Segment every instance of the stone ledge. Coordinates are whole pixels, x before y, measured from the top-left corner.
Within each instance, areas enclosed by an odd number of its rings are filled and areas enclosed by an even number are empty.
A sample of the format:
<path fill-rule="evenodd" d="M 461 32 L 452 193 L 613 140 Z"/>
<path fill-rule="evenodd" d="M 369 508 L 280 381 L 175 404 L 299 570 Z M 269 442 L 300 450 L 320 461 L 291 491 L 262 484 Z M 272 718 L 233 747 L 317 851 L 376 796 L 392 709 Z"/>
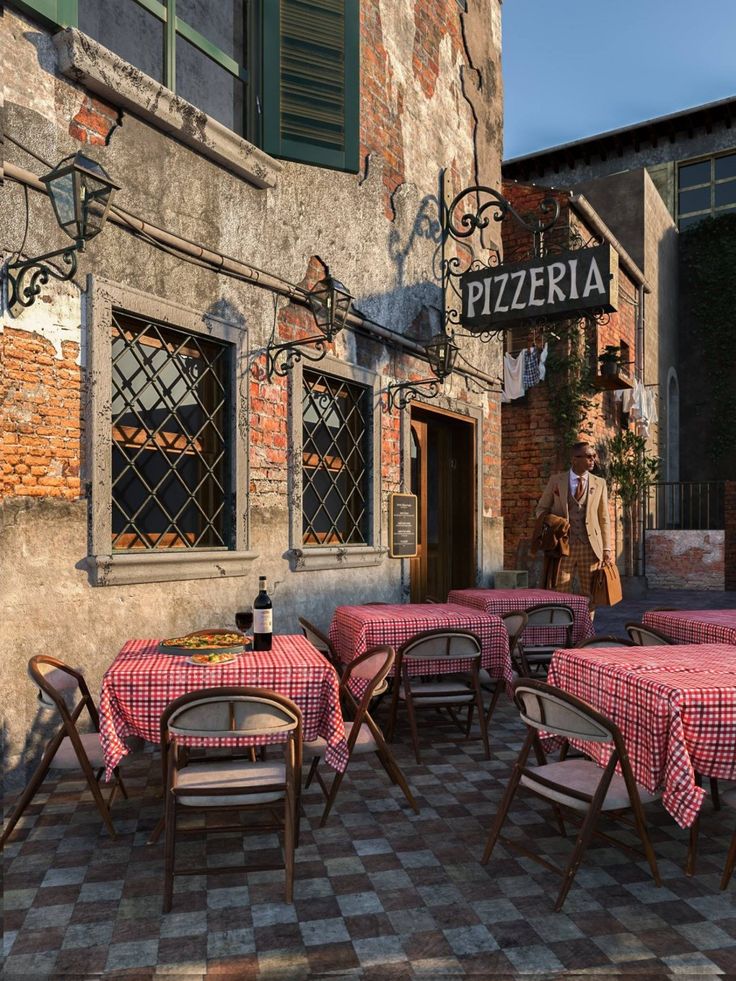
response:
<path fill-rule="evenodd" d="M 92 586 L 126 585 L 130 584 L 244 576 L 251 572 L 251 564 L 259 555 L 255 551 L 227 551 L 203 550 L 195 551 L 126 553 L 87 556 L 86 561 L 90 576 Z"/>
<path fill-rule="evenodd" d="M 384 547 L 360 546 L 326 546 L 303 549 L 291 549 L 286 554 L 290 561 L 291 570 L 295 572 L 337 569 L 365 568 L 380 565 L 384 560 L 388 550 Z"/>
<path fill-rule="evenodd" d="M 59 70 L 66 76 L 115 105 L 121 106 L 160 129 L 172 135 L 191 148 L 227 168 L 259 188 L 274 187 L 283 165 L 229 129 L 75 28 L 68 28 L 55 34 L 53 39 L 59 59 Z"/>

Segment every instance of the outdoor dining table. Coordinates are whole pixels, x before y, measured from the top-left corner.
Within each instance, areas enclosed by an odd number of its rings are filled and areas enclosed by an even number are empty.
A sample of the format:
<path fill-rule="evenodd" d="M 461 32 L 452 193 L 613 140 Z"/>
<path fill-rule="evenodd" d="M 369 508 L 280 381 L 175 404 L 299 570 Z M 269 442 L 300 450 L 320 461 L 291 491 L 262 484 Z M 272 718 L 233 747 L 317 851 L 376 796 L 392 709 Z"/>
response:
<path fill-rule="evenodd" d="M 723 609 L 719 610 L 695 610 L 651 611 L 644 613 L 643 624 L 656 630 L 678 643 L 689 643 L 693 644 L 710 643 L 736 645 L 736 610 Z"/>
<path fill-rule="evenodd" d="M 698 785 L 701 776 L 733 780 L 736 776 L 736 660 L 730 645 L 710 645 L 562 649 L 555 651 L 548 671 L 548 682 L 578 697 L 612 720 L 620 728 L 636 781 L 652 794 L 661 790 L 663 806 L 681 827 L 690 827 L 696 820 L 706 792 Z M 602 766 L 610 759 L 610 746 L 590 742 L 578 744 Z"/>
<path fill-rule="evenodd" d="M 572 609 L 574 618 L 572 641 L 574 645 L 594 635 L 594 628 L 589 609 L 589 596 L 567 593 L 551 590 L 522 588 L 517 589 L 466 588 L 449 591 L 448 602 L 482 610 L 487 613 L 498 615 L 520 610 L 526 611 L 539 604 L 556 603 L 568 605 Z M 560 641 L 560 627 L 531 627 L 525 631 L 529 641 L 538 644 L 553 644 Z"/>
<path fill-rule="evenodd" d="M 104 675 L 99 708 L 101 741 L 105 758 L 107 780 L 127 752 L 126 737 L 135 736 L 156 744 L 160 742 L 160 717 L 166 706 L 180 695 L 199 689 L 229 686 L 250 686 L 274 691 L 293 700 L 302 712 L 304 741 L 323 737 L 326 741 L 325 761 L 338 771 L 344 771 L 349 760 L 339 696 L 339 681 L 333 666 L 301 635 L 274 635 L 272 650 L 255 652 L 248 650 L 230 663 L 204 666 L 190 664 L 186 656 L 159 652 L 157 639 L 128 640 Z M 197 746 L 258 745 L 258 740 L 238 738 L 217 741 L 197 738 Z"/>
<path fill-rule="evenodd" d="M 495 679 L 502 679 L 510 694 L 513 678 L 507 631 L 499 617 L 456 604 L 433 604 L 386 604 L 341 606 L 336 609 L 329 630 L 329 638 L 341 662 L 348 663 L 374 646 L 389 645 L 397 650 L 411 638 L 422 632 L 439 629 L 452 629 L 467 630 L 477 635 L 481 644 L 481 666 Z M 433 674 L 437 669 L 436 661 L 415 660 L 409 668 L 412 675 Z M 467 669 L 467 660 L 450 661 L 445 666 L 449 672 Z"/>

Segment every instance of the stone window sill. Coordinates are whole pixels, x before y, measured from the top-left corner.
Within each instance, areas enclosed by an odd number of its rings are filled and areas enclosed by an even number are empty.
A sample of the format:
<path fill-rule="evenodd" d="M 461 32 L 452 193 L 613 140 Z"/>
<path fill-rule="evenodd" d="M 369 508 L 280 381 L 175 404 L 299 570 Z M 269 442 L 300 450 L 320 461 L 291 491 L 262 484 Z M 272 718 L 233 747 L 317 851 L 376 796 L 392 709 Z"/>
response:
<path fill-rule="evenodd" d="M 257 187 L 264 188 L 274 187 L 283 166 L 263 151 L 229 129 L 75 28 L 68 28 L 55 34 L 53 38 L 59 60 L 59 70 L 65 75 L 114 105 L 121 106 L 160 129 L 173 135 L 183 143 L 242 177 Z"/>
<path fill-rule="evenodd" d="M 251 551 L 215 551 L 203 550 L 182 552 L 145 552 L 140 554 L 126 553 L 88 556 L 86 560 L 92 586 L 103 586 L 244 576 L 251 572 L 251 564 L 258 557 L 258 553 Z"/>
<path fill-rule="evenodd" d="M 296 572 L 343 569 L 364 568 L 381 565 L 384 560 L 388 550 L 384 547 L 362 546 L 327 546 L 301 549 L 297 548 L 287 551 L 292 571 Z"/>

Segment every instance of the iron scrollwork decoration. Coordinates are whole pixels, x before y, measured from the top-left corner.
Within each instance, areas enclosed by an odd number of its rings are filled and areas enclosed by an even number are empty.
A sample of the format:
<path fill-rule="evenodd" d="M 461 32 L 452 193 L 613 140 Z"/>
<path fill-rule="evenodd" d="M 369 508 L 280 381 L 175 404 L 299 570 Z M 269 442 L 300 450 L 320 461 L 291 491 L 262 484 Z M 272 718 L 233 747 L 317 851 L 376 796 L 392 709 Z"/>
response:
<path fill-rule="evenodd" d="M 426 400 L 437 398 L 445 379 L 452 373 L 459 351 L 453 340 L 447 333 L 443 332 L 434 337 L 424 345 L 426 354 L 433 376 L 424 379 L 388 385 L 387 393 L 389 410 L 395 407 L 402 409 L 419 396 Z"/>
<path fill-rule="evenodd" d="M 77 254 L 84 249 L 85 243 L 100 233 L 108 217 L 114 195 L 119 188 L 98 162 L 79 152 L 62 160 L 51 172 L 39 179 L 45 184 L 59 228 L 75 241 L 73 245 L 32 258 L 8 262 L 5 269 L 8 287 L 8 309 L 13 316 L 22 308 L 29 308 L 51 277 L 61 281 L 71 281 L 77 270 Z M 59 269 L 50 261 L 58 257 L 67 269 Z"/>
<path fill-rule="evenodd" d="M 315 362 L 321 361 L 328 354 L 328 346 L 347 323 L 353 298 L 344 285 L 331 276 L 324 276 L 306 296 L 307 304 L 320 331 L 318 334 L 278 344 L 271 342 L 266 347 L 266 376 L 270 381 L 274 376 L 281 377 L 287 376 L 294 366 L 304 360 Z"/>

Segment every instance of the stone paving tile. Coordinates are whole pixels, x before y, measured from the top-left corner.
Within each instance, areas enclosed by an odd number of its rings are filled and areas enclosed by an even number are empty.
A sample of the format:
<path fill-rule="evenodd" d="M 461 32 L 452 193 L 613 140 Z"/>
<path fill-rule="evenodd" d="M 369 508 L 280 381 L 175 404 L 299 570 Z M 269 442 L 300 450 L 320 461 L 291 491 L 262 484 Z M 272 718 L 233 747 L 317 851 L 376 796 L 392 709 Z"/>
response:
<path fill-rule="evenodd" d="M 598 842 L 589 849 L 561 914 L 551 911 L 560 884 L 556 876 L 500 844 L 485 867 L 479 859 L 523 732 L 510 705 L 501 702 L 492 725 L 492 760 L 485 761 L 479 741 L 459 742 L 453 727 L 440 719 L 423 729 L 423 765 L 417 765 L 408 747 L 406 726 L 398 730 L 395 752 L 422 810 L 415 816 L 373 757 L 360 758 L 349 770 L 326 828 L 317 827 L 322 809 L 318 788 L 306 790 L 293 904 L 285 904 L 283 871 L 216 873 L 219 865 L 273 854 L 278 840 L 271 834 L 186 841 L 177 852 L 178 860 L 211 868 L 211 874 L 177 877 L 171 914 L 162 915 L 163 843 L 145 844 L 160 811 L 159 763 L 154 751 L 138 752 L 125 762 L 132 797 L 113 806 L 119 839 L 110 841 L 82 781 L 49 779 L 4 851 L 4 978 L 86 981 L 100 977 L 130 981 L 225 979 L 352 979 L 531 978 L 648 978 L 736 975 L 736 909 L 732 889 L 721 894 L 717 886 L 734 826 L 733 813 L 703 810 L 697 874 L 688 880 L 682 872 L 688 838 L 657 804 L 646 810 L 664 884 L 655 888 L 645 863 Z M 530 797 L 517 798 L 506 826 L 509 836 L 529 839 L 556 863 L 565 862 L 574 837 L 560 838 L 549 810 Z"/>

